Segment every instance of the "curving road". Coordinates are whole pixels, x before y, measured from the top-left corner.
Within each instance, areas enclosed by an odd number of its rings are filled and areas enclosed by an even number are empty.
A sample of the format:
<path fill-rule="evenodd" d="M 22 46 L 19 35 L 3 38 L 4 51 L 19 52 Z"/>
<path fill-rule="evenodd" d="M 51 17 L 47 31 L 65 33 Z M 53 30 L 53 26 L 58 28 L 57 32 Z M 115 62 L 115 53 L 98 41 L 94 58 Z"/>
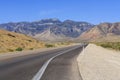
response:
<path fill-rule="evenodd" d="M 46 51 L 29 55 L 18 57 L 10 59 L 8 59 L 0 61 L 0 80 L 32 80 L 43 66 L 47 61 L 53 57 L 55 58 L 51 60 L 51 61 L 48 65 L 41 77 L 40 80 L 82 80 L 81 76 L 79 72 L 76 59 L 78 55 L 82 49 L 83 48 L 79 45 L 74 46 L 68 47 L 52 50 Z M 58 56 L 56 56 L 57 54 Z M 54 57 L 55 55 L 56 57 Z M 62 53 L 64 54 L 61 54 Z"/>

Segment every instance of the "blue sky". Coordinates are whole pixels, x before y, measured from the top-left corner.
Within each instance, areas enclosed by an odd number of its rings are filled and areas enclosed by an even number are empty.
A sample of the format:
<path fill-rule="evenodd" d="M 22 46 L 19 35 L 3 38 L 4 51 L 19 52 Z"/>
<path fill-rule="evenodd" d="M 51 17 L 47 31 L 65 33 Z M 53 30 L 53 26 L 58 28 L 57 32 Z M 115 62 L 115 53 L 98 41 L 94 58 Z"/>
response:
<path fill-rule="evenodd" d="M 0 23 L 14 22 L 25 21 L 35 21 L 46 18 L 58 18 L 63 21 L 63 20 L 70 19 L 77 21 L 85 21 L 96 24 L 103 22 L 120 22 L 120 0 L 0 0 Z"/>

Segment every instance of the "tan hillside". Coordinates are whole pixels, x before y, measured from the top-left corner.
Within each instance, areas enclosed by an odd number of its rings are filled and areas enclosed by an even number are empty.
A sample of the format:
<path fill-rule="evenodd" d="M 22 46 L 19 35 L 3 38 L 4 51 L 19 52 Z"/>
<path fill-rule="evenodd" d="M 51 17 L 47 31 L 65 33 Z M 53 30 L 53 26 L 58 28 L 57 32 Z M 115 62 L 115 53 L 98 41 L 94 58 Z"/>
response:
<path fill-rule="evenodd" d="M 3 52 L 7 52 L 18 51 L 22 49 L 23 50 L 32 50 L 32 49 L 44 47 L 44 43 L 38 41 L 34 39 L 23 34 L 16 33 L 3 30 L 0 30 L 0 53 Z"/>
<path fill-rule="evenodd" d="M 120 42 L 120 23 L 102 23 L 100 24 L 85 32 L 77 38 L 77 40 L 84 41 L 89 41 L 93 42 L 91 41 L 96 42 Z"/>
<path fill-rule="evenodd" d="M 66 35 L 60 34 L 58 35 L 54 33 L 49 29 L 39 34 L 37 34 L 33 37 L 39 40 L 45 41 L 48 42 L 56 42 L 67 41 L 72 38 L 68 37 L 64 36 Z"/>

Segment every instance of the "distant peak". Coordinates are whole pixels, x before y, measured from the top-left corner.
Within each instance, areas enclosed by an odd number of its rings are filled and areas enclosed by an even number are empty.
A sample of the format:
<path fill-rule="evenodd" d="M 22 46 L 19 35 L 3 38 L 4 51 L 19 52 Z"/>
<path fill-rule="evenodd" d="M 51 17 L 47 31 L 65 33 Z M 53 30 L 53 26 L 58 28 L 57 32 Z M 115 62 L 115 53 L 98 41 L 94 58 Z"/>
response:
<path fill-rule="evenodd" d="M 43 19 L 40 21 L 48 21 L 46 20 L 55 21 L 61 21 L 59 19 L 55 18 L 49 18 L 47 19 Z"/>
<path fill-rule="evenodd" d="M 66 20 L 63 22 L 74 22 L 76 21 L 70 20 Z"/>
<path fill-rule="evenodd" d="M 53 21 L 58 21 L 60 20 L 56 18 L 52 18 Z"/>

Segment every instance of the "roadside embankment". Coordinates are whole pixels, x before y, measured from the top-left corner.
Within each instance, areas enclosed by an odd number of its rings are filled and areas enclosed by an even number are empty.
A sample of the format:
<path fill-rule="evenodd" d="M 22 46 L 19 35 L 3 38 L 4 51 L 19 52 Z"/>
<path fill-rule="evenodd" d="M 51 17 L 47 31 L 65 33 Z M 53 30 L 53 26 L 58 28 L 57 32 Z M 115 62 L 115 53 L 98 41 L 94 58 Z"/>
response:
<path fill-rule="evenodd" d="M 97 46 L 93 44 L 89 44 L 82 52 L 78 57 L 77 59 L 79 67 L 80 72 L 83 79 L 84 80 L 120 80 L 120 52 L 118 51 L 111 50 L 103 48 L 99 46 Z"/>

